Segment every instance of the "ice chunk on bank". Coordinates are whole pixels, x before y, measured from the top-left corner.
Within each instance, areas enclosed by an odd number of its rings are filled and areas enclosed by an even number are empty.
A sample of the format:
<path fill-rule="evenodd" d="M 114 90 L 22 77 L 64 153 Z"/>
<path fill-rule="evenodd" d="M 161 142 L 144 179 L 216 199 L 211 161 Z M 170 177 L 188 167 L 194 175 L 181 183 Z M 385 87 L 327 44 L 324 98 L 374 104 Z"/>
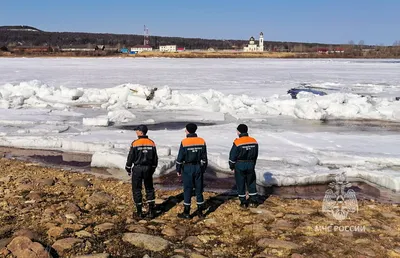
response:
<path fill-rule="evenodd" d="M 121 110 L 117 110 L 108 112 L 108 117 L 109 121 L 116 123 L 123 123 L 133 121 L 136 117 L 134 114 L 127 110 L 123 109 Z"/>
<path fill-rule="evenodd" d="M 0 107 L 7 108 L 34 107 L 65 109 L 78 104 L 95 105 L 114 113 L 108 113 L 110 121 L 120 122 L 134 120 L 133 115 L 127 113 L 126 109 L 135 108 L 181 110 L 197 110 L 223 113 L 242 118 L 256 114 L 267 115 L 285 115 L 303 119 L 311 119 L 316 120 L 328 118 L 357 119 L 376 119 L 396 121 L 400 121 L 399 113 L 400 103 L 392 98 L 376 98 L 347 93 L 335 93 L 322 96 L 317 96 L 310 93 L 300 92 L 297 99 L 287 99 L 287 94 L 280 96 L 259 96 L 253 97 L 242 95 L 225 94 L 211 89 L 202 93 L 197 94 L 185 93 L 173 90 L 166 86 L 157 90 L 153 100 L 146 100 L 146 96 L 152 88 L 137 84 L 123 84 L 115 87 L 102 89 L 90 88 L 80 89 L 70 89 L 62 86 L 58 87 L 49 86 L 38 81 L 30 81 L 17 84 L 7 84 L 0 87 Z M 105 126 L 105 121 L 85 120 L 85 125 L 92 126 Z"/>
<path fill-rule="evenodd" d="M 121 152 L 111 151 L 103 152 L 100 151 L 93 154 L 92 158 L 91 167 L 104 167 L 124 169 L 126 162 L 126 154 Z M 158 165 L 155 172 L 153 176 L 156 177 L 165 174 L 166 171 L 171 168 L 175 165 L 175 158 L 171 156 L 167 156 L 159 155 Z"/>
<path fill-rule="evenodd" d="M 83 118 L 83 125 L 86 126 L 92 126 L 105 127 L 109 126 L 110 121 L 109 120 L 107 116 L 97 116 L 99 117 L 89 118 Z"/>

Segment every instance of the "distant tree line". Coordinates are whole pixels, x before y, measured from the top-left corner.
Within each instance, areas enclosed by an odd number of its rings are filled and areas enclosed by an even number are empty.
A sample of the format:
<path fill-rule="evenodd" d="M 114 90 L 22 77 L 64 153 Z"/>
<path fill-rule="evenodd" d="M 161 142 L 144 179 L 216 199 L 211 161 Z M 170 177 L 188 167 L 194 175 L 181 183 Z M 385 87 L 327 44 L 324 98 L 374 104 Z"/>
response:
<path fill-rule="evenodd" d="M 33 47 L 50 47 L 53 49 L 73 47 L 80 46 L 78 47 L 94 48 L 98 45 L 104 45 L 115 48 L 121 49 L 143 44 L 143 35 L 114 34 L 100 33 L 62 32 L 45 32 L 29 26 L 4 26 L 0 28 L 0 51 L 5 51 L 14 47 L 20 46 Z M 356 45 L 352 39 L 346 44 L 324 44 L 314 43 L 286 42 L 264 41 L 264 51 L 286 52 L 301 53 L 305 55 L 319 57 L 324 55 L 332 57 L 339 57 L 350 58 L 354 57 L 377 58 L 396 58 L 400 57 L 400 41 L 395 41 L 392 46 L 378 46 L 366 45 L 362 39 Z M 187 50 L 198 50 L 210 49 L 219 50 L 234 49 L 241 50 L 244 46 L 248 44 L 248 40 L 222 40 L 212 39 L 190 38 L 172 37 L 150 36 L 150 44 L 153 48 L 157 48 L 161 45 L 171 44 L 183 47 Z M 33 31 L 26 31 L 30 29 Z"/>
<path fill-rule="evenodd" d="M 118 47 L 130 47 L 143 44 L 143 35 L 112 34 L 98 33 L 63 32 L 21 31 L 5 30 L 0 30 L 0 46 L 15 46 L 19 45 L 30 46 L 73 46 L 96 45 L 106 45 Z M 170 37 L 150 36 L 150 44 L 153 48 L 157 48 L 161 45 L 172 44 L 192 50 L 197 49 L 207 49 L 212 48 L 217 50 L 222 49 L 242 49 L 244 45 L 248 44 L 248 40 L 222 40 L 210 39 L 192 38 Z M 265 46 L 269 45 L 276 50 L 291 51 L 293 47 L 301 43 L 291 42 L 274 42 L 264 41 Z M 310 48 L 319 45 L 316 43 L 303 43 L 304 48 Z M 328 46 L 323 44 L 318 44 L 321 46 Z"/>

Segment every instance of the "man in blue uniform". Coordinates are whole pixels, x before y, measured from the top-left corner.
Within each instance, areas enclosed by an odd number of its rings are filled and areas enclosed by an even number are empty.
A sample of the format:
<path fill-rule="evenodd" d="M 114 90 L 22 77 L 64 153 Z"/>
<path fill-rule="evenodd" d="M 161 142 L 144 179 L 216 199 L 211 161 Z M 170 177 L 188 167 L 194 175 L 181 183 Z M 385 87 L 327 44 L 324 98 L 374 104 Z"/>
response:
<path fill-rule="evenodd" d="M 182 175 L 183 179 L 184 197 L 184 209 L 183 213 L 178 214 L 178 218 L 190 219 L 190 209 L 193 186 L 195 189 L 198 208 L 197 214 L 200 218 L 204 218 L 203 210 L 204 212 L 203 183 L 203 174 L 207 167 L 208 163 L 206 145 L 205 141 L 196 135 L 197 125 L 192 123 L 186 124 L 186 131 L 187 137 L 181 143 L 176 163 L 176 170 L 179 176 Z"/>
<path fill-rule="evenodd" d="M 244 124 L 240 124 L 237 128 L 237 133 L 239 137 L 234 142 L 230 152 L 229 161 L 229 166 L 232 171 L 234 171 L 240 204 L 240 207 L 247 208 L 249 204 L 246 198 L 246 185 L 249 195 L 250 205 L 254 207 L 258 205 L 256 185 L 256 179 L 255 168 L 256 162 L 258 155 L 258 144 L 256 140 L 248 135 L 248 127 Z"/>
<path fill-rule="evenodd" d="M 155 212 L 154 208 L 155 202 L 155 194 L 153 184 L 153 175 L 158 164 L 158 158 L 155 143 L 147 137 L 147 133 L 148 129 L 146 125 L 140 125 L 135 129 L 138 139 L 132 142 L 125 168 L 132 181 L 132 192 L 137 211 L 137 216 L 140 218 L 144 218 L 142 210 L 142 185 L 144 181 L 146 192 L 146 198 L 149 208 L 148 216 L 151 218 L 155 218 Z"/>

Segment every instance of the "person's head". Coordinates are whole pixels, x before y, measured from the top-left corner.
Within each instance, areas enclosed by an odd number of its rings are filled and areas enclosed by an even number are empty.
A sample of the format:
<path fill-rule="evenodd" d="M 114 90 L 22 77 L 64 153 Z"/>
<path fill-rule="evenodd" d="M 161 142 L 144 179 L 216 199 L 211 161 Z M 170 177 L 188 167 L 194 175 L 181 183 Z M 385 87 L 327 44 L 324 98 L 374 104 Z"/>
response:
<path fill-rule="evenodd" d="M 196 132 L 197 130 L 197 125 L 193 123 L 190 123 L 186 125 L 186 131 L 185 129 L 186 134 L 192 134 Z"/>
<path fill-rule="evenodd" d="M 248 128 L 247 125 L 243 124 L 239 124 L 241 125 L 238 125 L 237 130 L 237 134 L 239 135 L 243 133 L 247 133 L 248 132 Z"/>
<path fill-rule="evenodd" d="M 141 125 L 137 126 L 134 130 L 136 131 L 137 136 L 145 136 L 147 134 L 148 130 L 147 126 L 145 125 Z"/>

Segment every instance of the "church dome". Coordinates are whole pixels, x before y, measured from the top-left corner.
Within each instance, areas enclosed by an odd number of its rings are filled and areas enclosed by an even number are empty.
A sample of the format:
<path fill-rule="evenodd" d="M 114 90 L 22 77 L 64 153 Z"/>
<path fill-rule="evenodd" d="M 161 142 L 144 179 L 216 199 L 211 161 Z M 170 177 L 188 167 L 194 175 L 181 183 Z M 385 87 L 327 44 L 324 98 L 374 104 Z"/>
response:
<path fill-rule="evenodd" d="M 255 41 L 254 37 L 251 37 L 249 41 Z"/>
<path fill-rule="evenodd" d="M 260 32 L 260 36 L 263 36 L 263 32 Z"/>

